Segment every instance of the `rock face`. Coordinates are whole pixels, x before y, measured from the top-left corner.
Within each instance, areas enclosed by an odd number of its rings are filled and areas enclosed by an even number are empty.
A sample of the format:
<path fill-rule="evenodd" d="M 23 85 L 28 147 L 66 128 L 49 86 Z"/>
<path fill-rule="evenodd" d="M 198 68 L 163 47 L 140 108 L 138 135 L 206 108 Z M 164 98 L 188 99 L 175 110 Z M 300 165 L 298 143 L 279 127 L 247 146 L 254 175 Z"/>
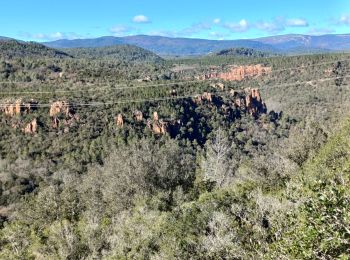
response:
<path fill-rule="evenodd" d="M 53 117 L 52 122 L 52 127 L 54 128 L 58 128 L 59 127 L 59 123 L 60 121 L 57 117 Z"/>
<path fill-rule="evenodd" d="M 59 114 L 62 113 L 67 117 L 71 117 L 72 115 L 72 110 L 71 106 L 68 102 L 64 101 L 57 101 L 53 103 L 50 108 L 50 112 L 49 113 L 51 117 L 55 117 Z"/>
<path fill-rule="evenodd" d="M 161 120 L 159 121 L 157 121 L 153 122 L 152 127 L 152 131 L 156 134 L 166 134 L 168 132 L 169 128 L 169 123 L 165 121 Z"/>
<path fill-rule="evenodd" d="M 115 119 L 116 125 L 119 127 L 123 127 L 124 125 L 124 120 L 122 114 L 118 114 L 116 118 Z"/>
<path fill-rule="evenodd" d="M 207 101 L 211 103 L 213 100 L 212 94 L 209 92 L 205 92 L 201 95 L 196 97 L 194 101 L 198 104 L 204 102 L 202 101 Z"/>
<path fill-rule="evenodd" d="M 256 117 L 257 116 L 262 113 L 266 113 L 267 111 L 266 105 L 262 100 L 259 90 L 260 89 L 254 88 L 252 89 L 246 89 L 244 95 L 243 95 L 236 91 L 231 91 L 230 93 L 231 95 L 234 99 L 234 105 L 244 110 L 244 109 L 251 115 Z"/>
<path fill-rule="evenodd" d="M 75 120 L 79 120 L 79 116 L 75 115 L 73 110 L 71 104 L 65 101 L 57 101 L 51 104 L 49 114 L 51 118 L 52 116 L 52 127 L 54 128 L 58 128 L 61 120 L 59 119 L 59 115 L 62 114 L 65 118 L 63 122 L 66 127 L 71 126 L 74 122 Z"/>
<path fill-rule="evenodd" d="M 211 72 L 201 77 L 202 80 L 209 79 L 221 79 L 227 81 L 241 81 L 247 78 L 254 77 L 258 77 L 263 75 L 270 74 L 272 70 L 271 67 L 265 67 L 260 64 L 255 65 L 239 66 L 231 67 L 229 71 L 225 72 L 217 72 L 216 69 L 212 69 Z"/>
<path fill-rule="evenodd" d="M 160 119 L 158 113 L 155 111 L 153 114 L 153 119 L 148 119 L 147 122 L 147 127 L 155 134 L 161 135 L 163 134 L 170 133 L 180 125 L 180 120 L 170 120 Z"/>
<path fill-rule="evenodd" d="M 156 111 L 154 112 L 153 113 L 153 119 L 154 121 L 158 121 L 159 119 L 158 113 Z"/>
<path fill-rule="evenodd" d="M 5 113 L 5 115 L 12 117 L 16 115 L 27 114 L 36 109 L 37 107 L 38 102 L 31 100 L 29 102 L 25 102 L 21 99 L 19 99 L 14 102 L 5 102 L 5 105 L 1 107 L 1 111 Z"/>
<path fill-rule="evenodd" d="M 137 122 L 141 122 L 143 119 L 143 113 L 141 111 L 137 110 L 135 111 L 134 112 L 134 118 Z"/>
<path fill-rule="evenodd" d="M 23 130 L 24 133 L 27 134 L 33 134 L 37 132 L 38 126 L 37 119 L 33 119 L 29 124 L 27 124 Z"/>

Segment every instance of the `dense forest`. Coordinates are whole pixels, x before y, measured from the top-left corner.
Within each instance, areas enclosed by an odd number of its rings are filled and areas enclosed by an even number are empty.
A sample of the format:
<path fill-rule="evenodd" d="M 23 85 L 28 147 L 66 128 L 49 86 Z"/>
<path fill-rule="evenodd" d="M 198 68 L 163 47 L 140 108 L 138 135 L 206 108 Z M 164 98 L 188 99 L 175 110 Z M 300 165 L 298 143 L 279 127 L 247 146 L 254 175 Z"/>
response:
<path fill-rule="evenodd" d="M 101 59 L 114 59 L 126 62 L 144 62 L 157 63 L 162 62 L 162 58 L 155 54 L 151 52 L 141 48 L 135 46 L 129 45 L 119 45 L 115 46 L 111 46 L 96 48 L 81 48 L 63 49 L 61 50 L 71 55 L 76 58 Z"/>
<path fill-rule="evenodd" d="M 49 48 L 41 44 L 33 42 L 26 43 L 15 40 L 0 40 L 0 56 L 2 59 L 23 58 L 46 58 L 44 57 L 51 58 L 65 58 L 70 56 L 65 53 L 55 49 Z"/>
<path fill-rule="evenodd" d="M 350 54 L 325 54 L 294 56 L 269 56 L 253 50 L 240 50 L 238 56 L 229 49 L 228 54 L 166 60 L 148 51 L 129 45 L 113 47 L 67 49 L 63 52 L 36 44 L 9 41 L 5 44 L 1 42 L 0 70 L 0 259 L 337 259 L 348 259 L 350 255 L 350 213 L 349 172 L 350 137 L 348 72 L 350 67 Z"/>
<path fill-rule="evenodd" d="M 214 55 L 221 56 L 225 56 L 244 57 L 252 57 L 256 58 L 261 57 L 267 57 L 275 55 L 273 53 L 258 51 L 254 49 L 250 48 L 231 48 L 229 49 L 225 49 L 215 53 Z"/>

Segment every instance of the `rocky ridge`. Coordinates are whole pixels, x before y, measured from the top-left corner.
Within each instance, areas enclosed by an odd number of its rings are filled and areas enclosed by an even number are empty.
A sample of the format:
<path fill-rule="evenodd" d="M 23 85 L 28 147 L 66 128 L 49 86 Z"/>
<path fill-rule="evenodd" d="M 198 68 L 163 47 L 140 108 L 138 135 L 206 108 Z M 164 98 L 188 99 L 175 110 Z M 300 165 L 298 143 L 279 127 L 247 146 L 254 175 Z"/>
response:
<path fill-rule="evenodd" d="M 219 79 L 227 81 L 241 81 L 247 78 L 252 78 L 270 74 L 272 72 L 272 68 L 270 67 L 266 67 L 260 64 L 256 64 L 258 65 L 235 66 L 230 66 L 227 72 L 218 72 L 218 70 L 216 67 L 212 67 L 209 72 L 201 76 L 197 77 L 197 78 L 201 80 L 214 79 Z"/>

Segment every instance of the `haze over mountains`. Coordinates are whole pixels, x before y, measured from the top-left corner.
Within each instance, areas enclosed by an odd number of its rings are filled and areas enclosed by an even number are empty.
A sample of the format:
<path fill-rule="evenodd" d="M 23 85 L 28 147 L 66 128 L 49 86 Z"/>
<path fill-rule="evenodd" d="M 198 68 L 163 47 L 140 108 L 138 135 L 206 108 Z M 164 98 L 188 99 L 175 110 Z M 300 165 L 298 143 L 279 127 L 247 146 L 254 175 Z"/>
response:
<path fill-rule="evenodd" d="M 345 34 L 339 35 L 333 34 L 319 36 L 301 35 L 293 34 L 291 35 L 283 35 L 252 39 L 228 40 L 215 40 L 184 38 L 174 38 L 159 36 L 138 35 L 134 36 L 118 37 L 108 36 L 91 39 L 79 39 L 69 40 L 65 39 L 43 43 L 47 46 L 55 48 L 97 47 L 129 44 L 138 46 L 154 52 L 160 55 L 176 55 L 180 56 L 197 55 L 204 55 L 212 52 L 216 52 L 224 49 L 241 47 L 248 48 L 253 48 L 260 51 L 266 51 L 284 54 L 291 54 L 312 53 L 345 51 L 350 50 L 350 34 Z"/>

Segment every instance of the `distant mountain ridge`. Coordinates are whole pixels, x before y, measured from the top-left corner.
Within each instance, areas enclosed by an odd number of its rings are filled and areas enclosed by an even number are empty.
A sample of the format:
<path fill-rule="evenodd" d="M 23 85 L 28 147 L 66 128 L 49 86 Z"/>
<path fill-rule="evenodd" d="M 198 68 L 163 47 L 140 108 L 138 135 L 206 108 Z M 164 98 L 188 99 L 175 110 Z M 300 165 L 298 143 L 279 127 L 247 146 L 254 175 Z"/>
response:
<path fill-rule="evenodd" d="M 282 35 L 253 39 L 231 40 L 215 40 L 184 38 L 174 38 L 159 36 L 138 35 L 134 36 L 118 37 L 108 36 L 91 39 L 59 40 L 44 43 L 47 47 L 60 48 L 95 47 L 101 47 L 126 44 L 133 45 L 149 50 L 159 55 L 180 56 L 203 55 L 225 49 L 236 48 L 251 48 L 260 51 L 284 54 L 324 52 L 346 51 L 350 50 L 350 34 L 343 34 L 341 35 L 333 34 L 317 36 L 290 34 L 291 35 Z"/>

